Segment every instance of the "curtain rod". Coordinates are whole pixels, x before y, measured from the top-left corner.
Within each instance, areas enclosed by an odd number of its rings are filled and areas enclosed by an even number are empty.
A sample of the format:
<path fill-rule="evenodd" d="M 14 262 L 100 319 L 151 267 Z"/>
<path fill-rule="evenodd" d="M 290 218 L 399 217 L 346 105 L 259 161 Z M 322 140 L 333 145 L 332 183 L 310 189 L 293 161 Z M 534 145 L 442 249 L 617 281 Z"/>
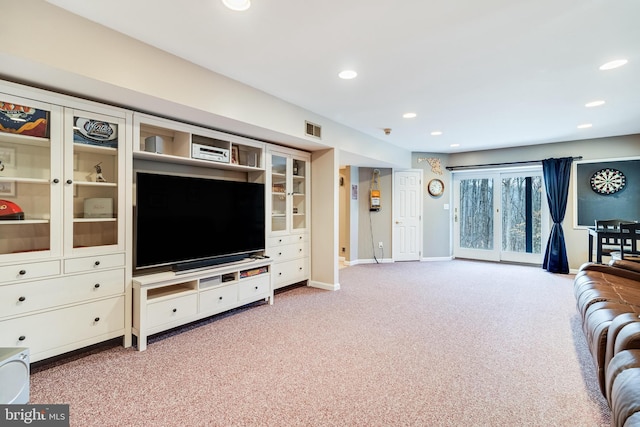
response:
<path fill-rule="evenodd" d="M 446 169 L 451 171 L 453 170 L 457 170 L 471 168 L 480 168 L 501 166 L 514 165 L 521 165 L 541 163 L 544 160 L 533 160 L 529 161 L 507 162 L 500 163 L 482 164 L 473 165 L 453 166 L 447 166 Z M 572 160 L 581 160 L 583 156 L 578 156 L 576 157 L 572 157 Z"/>

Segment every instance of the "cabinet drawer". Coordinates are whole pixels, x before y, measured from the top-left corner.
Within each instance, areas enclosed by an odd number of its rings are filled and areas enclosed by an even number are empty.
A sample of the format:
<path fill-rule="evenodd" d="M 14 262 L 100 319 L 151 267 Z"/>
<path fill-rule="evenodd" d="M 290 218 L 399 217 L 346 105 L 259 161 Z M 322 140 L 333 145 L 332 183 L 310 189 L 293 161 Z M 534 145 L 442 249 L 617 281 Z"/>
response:
<path fill-rule="evenodd" d="M 291 284 L 308 279 L 308 258 L 302 258 L 294 260 L 276 264 L 273 265 L 272 270 L 274 284 L 274 288 L 278 288 L 280 286 Z"/>
<path fill-rule="evenodd" d="M 277 246 L 273 248 L 268 248 L 266 252 L 268 256 L 269 256 L 276 262 L 298 258 L 308 256 L 308 245 L 304 242 L 299 243 Z"/>
<path fill-rule="evenodd" d="M 116 254 L 99 255 L 88 257 L 69 259 L 64 260 L 64 273 L 70 273 L 85 272 L 116 267 L 123 266 L 125 265 L 125 254 L 121 253 Z"/>
<path fill-rule="evenodd" d="M 34 263 L 26 263 L 0 267 L 0 283 L 13 283 L 21 281 L 30 280 L 51 276 L 60 275 L 60 262 L 56 260 L 57 261 L 50 261 Z"/>
<path fill-rule="evenodd" d="M 92 299 L 118 295 L 124 293 L 124 269 L 119 270 L 104 271 L 73 276 L 61 277 L 33 282 L 21 283 L 13 285 L 0 286 L 0 318 L 9 317 L 16 315 L 25 314 L 29 312 Z"/>
<path fill-rule="evenodd" d="M 240 301 L 257 297 L 261 297 L 268 296 L 270 292 L 270 275 L 266 274 L 263 274 L 258 277 L 247 279 L 242 280 L 238 285 L 239 286 L 238 293 L 238 297 Z"/>
<path fill-rule="evenodd" d="M 147 310 L 148 327 L 150 328 L 167 323 L 173 322 L 197 314 L 198 296 L 194 291 L 194 293 L 157 302 L 149 303 Z"/>
<path fill-rule="evenodd" d="M 213 289 L 201 291 L 199 297 L 199 313 L 217 312 L 222 311 L 226 308 L 237 303 L 238 299 L 238 284 L 226 286 Z"/>
<path fill-rule="evenodd" d="M 89 345 L 91 340 L 95 343 L 112 337 L 104 337 L 124 329 L 124 296 L 118 297 L 46 312 L 11 319 L 0 322 L 0 347 L 29 347 L 34 360 L 39 360 L 38 353 L 49 352 L 54 349 L 78 343 L 78 347 Z"/>
<path fill-rule="evenodd" d="M 296 243 L 304 242 L 308 242 L 308 234 L 295 234 L 297 235 L 292 235 L 277 237 L 272 237 L 267 240 L 267 247 L 274 247 Z"/>

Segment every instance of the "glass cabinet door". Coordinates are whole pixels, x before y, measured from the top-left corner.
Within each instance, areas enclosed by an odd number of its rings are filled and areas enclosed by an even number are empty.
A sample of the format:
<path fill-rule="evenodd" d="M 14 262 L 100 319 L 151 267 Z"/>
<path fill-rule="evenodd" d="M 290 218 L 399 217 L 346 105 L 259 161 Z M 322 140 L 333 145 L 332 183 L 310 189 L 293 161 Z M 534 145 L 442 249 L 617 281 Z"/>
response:
<path fill-rule="evenodd" d="M 306 203 L 306 193 L 307 178 L 306 180 L 307 163 L 303 160 L 293 158 L 292 161 L 292 212 L 292 221 L 291 226 L 293 230 L 299 230 L 307 228 L 306 213 L 307 208 Z"/>
<path fill-rule="evenodd" d="M 271 168 L 270 172 L 271 176 L 271 232 L 287 231 L 287 202 L 289 190 L 287 184 L 287 157 L 279 155 L 271 154 Z"/>
<path fill-rule="evenodd" d="M 59 212 L 61 188 L 59 176 L 60 150 L 60 124 L 61 110 L 57 107 L 28 100 L 24 100 L 0 94 L 0 260 L 10 260 L 14 255 L 20 259 L 58 253 L 60 248 L 55 246 L 60 240 Z"/>
<path fill-rule="evenodd" d="M 122 234 L 124 215 L 118 214 L 124 201 L 119 197 L 120 179 L 124 168 L 123 157 L 120 153 L 120 146 L 124 146 L 124 121 L 115 117 L 104 116 L 76 110 L 66 110 L 65 115 L 65 142 L 67 149 L 65 153 L 65 208 L 67 215 L 66 249 L 73 252 L 87 248 L 110 247 L 122 244 Z"/>

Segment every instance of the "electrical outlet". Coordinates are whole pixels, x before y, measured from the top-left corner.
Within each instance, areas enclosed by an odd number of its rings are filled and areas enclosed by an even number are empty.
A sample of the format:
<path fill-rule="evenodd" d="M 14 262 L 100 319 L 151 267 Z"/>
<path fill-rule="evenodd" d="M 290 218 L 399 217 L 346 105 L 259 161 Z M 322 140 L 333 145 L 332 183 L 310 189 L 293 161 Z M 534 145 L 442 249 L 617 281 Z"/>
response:
<path fill-rule="evenodd" d="M 381 241 L 379 242 L 378 243 L 378 248 L 383 248 L 383 242 Z"/>

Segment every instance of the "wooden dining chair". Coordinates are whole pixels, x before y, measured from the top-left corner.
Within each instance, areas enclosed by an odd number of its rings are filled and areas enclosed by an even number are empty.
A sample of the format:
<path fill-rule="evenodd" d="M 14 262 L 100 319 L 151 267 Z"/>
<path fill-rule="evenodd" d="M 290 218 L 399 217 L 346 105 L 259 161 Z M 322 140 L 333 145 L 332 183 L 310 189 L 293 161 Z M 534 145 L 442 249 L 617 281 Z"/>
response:
<path fill-rule="evenodd" d="M 611 253 L 612 259 L 619 259 L 628 261 L 639 262 L 640 264 L 640 223 L 633 222 L 633 223 L 623 222 L 619 224 L 620 232 L 620 242 L 619 250 Z"/>
<path fill-rule="evenodd" d="M 622 241 L 617 237 L 599 237 L 602 241 L 602 256 L 610 256 L 614 252 L 620 251 Z M 606 220 L 595 220 L 595 226 L 596 230 L 600 229 L 601 230 L 606 229 L 619 230 L 621 223 L 626 222 L 630 222 L 625 220 L 617 219 L 608 219 Z"/>

